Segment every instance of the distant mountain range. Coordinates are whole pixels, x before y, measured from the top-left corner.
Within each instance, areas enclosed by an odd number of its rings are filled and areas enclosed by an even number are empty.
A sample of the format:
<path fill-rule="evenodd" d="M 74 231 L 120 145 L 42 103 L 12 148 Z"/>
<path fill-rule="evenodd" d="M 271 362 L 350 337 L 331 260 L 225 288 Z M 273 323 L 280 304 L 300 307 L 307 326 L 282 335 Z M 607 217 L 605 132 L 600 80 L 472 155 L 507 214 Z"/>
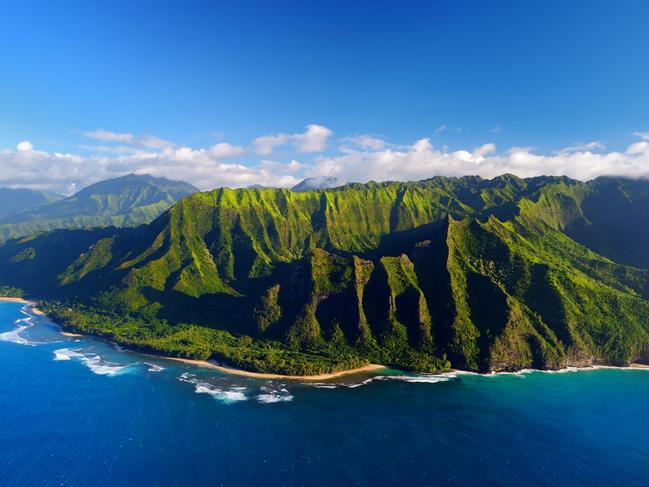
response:
<path fill-rule="evenodd" d="M 23 211 L 29 210 L 49 204 L 64 198 L 64 196 L 45 191 L 22 188 L 15 189 L 9 188 L 0 188 L 0 218 Z"/>
<path fill-rule="evenodd" d="M 433 371 L 451 367 L 482 372 L 595 364 L 624 365 L 649 358 L 649 182 L 605 177 L 586 183 L 563 177 L 520 178 L 506 175 L 489 180 L 478 177 L 434 178 L 418 182 L 351 184 L 333 189 L 298 192 L 282 189 L 219 189 L 187 195 L 151 223 L 135 228 L 59 231 L 9 242 L 0 248 L 0 284 L 21 288 L 35 296 L 67 303 L 61 308 L 51 307 L 52 315 L 74 330 L 104 335 L 140 349 L 195 358 L 217 358 L 250 369 L 288 373 L 329 371 L 370 361 L 409 369 Z M 131 198 L 123 198 L 111 208 L 130 208 Z"/>
<path fill-rule="evenodd" d="M 331 188 L 343 185 L 336 176 L 323 176 L 319 177 L 306 178 L 296 185 L 292 187 L 292 191 L 298 192 L 318 190 Z"/>
<path fill-rule="evenodd" d="M 181 198 L 199 190 L 189 184 L 145 175 L 130 175 L 103 181 L 87 187 L 70 197 L 66 197 L 28 190 L 0 190 L 0 198 L 15 198 L 15 203 L 6 207 L 10 211 L 3 211 L 4 215 L 0 217 L 0 240 L 25 236 L 36 232 L 62 228 L 87 228 L 103 226 L 134 226 L 150 222 Z"/>

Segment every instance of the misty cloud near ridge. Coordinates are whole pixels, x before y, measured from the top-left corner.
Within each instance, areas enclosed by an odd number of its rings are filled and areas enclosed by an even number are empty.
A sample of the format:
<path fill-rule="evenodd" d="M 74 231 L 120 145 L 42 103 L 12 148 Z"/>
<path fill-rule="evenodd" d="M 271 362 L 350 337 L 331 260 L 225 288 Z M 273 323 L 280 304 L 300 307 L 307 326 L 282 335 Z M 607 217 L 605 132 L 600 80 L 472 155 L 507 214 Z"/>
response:
<path fill-rule="evenodd" d="M 103 145 L 83 146 L 91 155 L 42 151 L 29 141 L 19 141 L 14 149 L 0 151 L 0 186 L 47 189 L 68 194 L 97 181 L 130 173 L 148 174 L 186 181 L 204 190 L 222 186 L 243 187 L 255 184 L 284 187 L 292 186 L 305 177 L 322 176 L 335 176 L 342 182 L 358 182 L 390 180 L 401 181 L 423 179 L 437 175 L 448 176 L 479 175 L 488 179 L 508 172 L 523 177 L 543 175 L 564 175 L 584 181 L 605 175 L 625 176 L 634 178 L 649 177 L 649 132 L 634 132 L 637 140 L 621 151 L 610 151 L 599 141 L 577 144 L 558 149 L 550 154 L 540 154 L 530 148 L 514 147 L 501 151 L 492 143 L 465 150 L 450 150 L 433 146 L 430 139 L 422 138 L 410 145 L 398 146 L 376 137 L 360 134 L 338 138 L 334 147 L 333 130 L 321 125 L 309 124 L 302 133 L 268 135 L 256 138 L 246 147 L 223 142 L 202 148 L 183 146 L 148 135 L 112 132 L 101 129 L 84 133 L 86 138 L 98 141 Z M 241 159 L 253 159 L 252 163 L 241 163 Z M 279 151 L 279 157 L 272 157 Z"/>

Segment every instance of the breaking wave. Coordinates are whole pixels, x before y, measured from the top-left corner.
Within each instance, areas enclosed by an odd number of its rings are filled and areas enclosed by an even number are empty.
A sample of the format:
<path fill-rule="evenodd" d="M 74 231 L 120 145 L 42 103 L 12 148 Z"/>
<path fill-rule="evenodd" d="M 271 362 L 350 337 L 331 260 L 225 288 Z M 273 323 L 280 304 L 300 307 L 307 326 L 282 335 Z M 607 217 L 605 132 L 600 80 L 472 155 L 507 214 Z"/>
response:
<path fill-rule="evenodd" d="M 293 401 L 293 397 L 287 389 L 285 388 L 274 389 L 269 387 L 261 387 L 261 393 L 256 396 L 257 402 L 268 404 L 272 403 L 285 402 Z"/>
<path fill-rule="evenodd" d="M 125 372 L 134 364 L 117 364 L 106 360 L 94 353 L 82 353 L 81 349 L 74 350 L 69 348 L 63 348 L 54 351 L 54 361 L 61 361 L 78 360 L 91 370 L 95 374 L 99 375 L 114 376 Z"/>
<path fill-rule="evenodd" d="M 29 340 L 20 335 L 22 332 L 33 326 L 32 318 L 26 310 L 26 306 L 20 309 L 20 312 L 28 316 L 14 321 L 15 328 L 9 331 L 0 334 L 0 340 L 3 341 L 18 344 L 31 346 L 38 345 L 38 343 Z"/>
<path fill-rule="evenodd" d="M 165 368 L 161 366 L 152 363 L 146 362 L 143 363 L 148 366 L 148 369 L 146 369 L 150 372 L 160 372 L 164 370 L 165 370 Z"/>
<path fill-rule="evenodd" d="M 246 387 L 234 386 L 227 389 L 221 388 L 208 382 L 202 381 L 193 374 L 187 373 L 183 373 L 178 378 L 180 381 L 189 383 L 193 385 L 196 393 L 203 394 L 207 394 L 220 401 L 228 404 L 241 401 L 246 401 L 248 398 L 245 393 Z"/>
<path fill-rule="evenodd" d="M 80 358 L 84 355 L 77 352 L 79 351 L 67 348 L 63 348 L 54 351 L 55 361 L 68 361 L 74 358 Z"/>

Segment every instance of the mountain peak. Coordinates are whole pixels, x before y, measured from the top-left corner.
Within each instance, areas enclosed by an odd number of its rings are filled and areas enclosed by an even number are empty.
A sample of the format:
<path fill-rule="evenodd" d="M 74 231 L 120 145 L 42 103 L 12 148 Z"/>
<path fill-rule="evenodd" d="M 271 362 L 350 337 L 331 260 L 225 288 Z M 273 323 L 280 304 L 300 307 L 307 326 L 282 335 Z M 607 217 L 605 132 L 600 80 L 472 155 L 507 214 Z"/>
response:
<path fill-rule="evenodd" d="M 147 175 L 128 174 L 123 176 L 101 181 L 86 187 L 69 197 L 25 211 L 0 218 L 0 240 L 28 235 L 35 232 L 60 228 L 83 228 L 99 226 L 136 226 L 153 220 L 180 199 L 199 190 L 188 183 Z"/>
<path fill-rule="evenodd" d="M 307 191 L 318 190 L 336 187 L 342 185 L 341 181 L 337 177 L 333 176 L 318 176 L 304 179 L 299 183 L 291 188 L 293 192 L 300 192 Z"/>

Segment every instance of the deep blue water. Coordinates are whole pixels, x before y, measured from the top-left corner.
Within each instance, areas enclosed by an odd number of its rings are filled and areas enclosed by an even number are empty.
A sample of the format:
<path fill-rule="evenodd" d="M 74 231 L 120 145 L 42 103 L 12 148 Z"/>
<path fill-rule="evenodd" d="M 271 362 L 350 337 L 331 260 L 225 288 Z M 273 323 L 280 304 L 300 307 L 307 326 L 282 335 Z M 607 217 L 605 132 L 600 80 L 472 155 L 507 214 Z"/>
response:
<path fill-rule="evenodd" d="M 360 377 L 316 385 L 240 378 L 124 351 L 99 340 L 66 338 L 46 318 L 30 316 L 21 304 L 1 302 L 0 309 L 0 485 L 162 485 L 368 485 L 649 485 L 649 372 L 644 370 L 600 370 L 553 374 L 537 372 L 518 375 L 435 377 L 405 376 L 395 371 L 387 378 Z"/>

